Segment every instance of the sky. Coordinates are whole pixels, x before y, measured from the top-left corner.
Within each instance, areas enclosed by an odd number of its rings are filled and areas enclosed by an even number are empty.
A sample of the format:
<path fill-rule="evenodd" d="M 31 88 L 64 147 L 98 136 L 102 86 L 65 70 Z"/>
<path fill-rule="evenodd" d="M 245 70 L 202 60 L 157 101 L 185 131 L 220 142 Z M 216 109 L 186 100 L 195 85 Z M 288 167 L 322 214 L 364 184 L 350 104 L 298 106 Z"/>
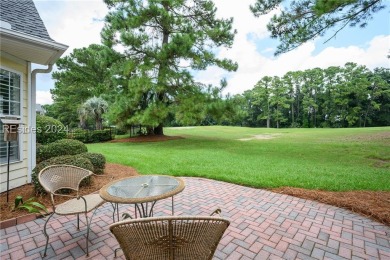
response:
<path fill-rule="evenodd" d="M 227 72 L 216 67 L 209 67 L 206 71 L 194 72 L 194 76 L 196 80 L 205 84 L 219 85 L 221 79 L 226 77 L 228 84 L 223 93 L 239 94 L 253 87 L 263 76 L 282 76 L 289 71 L 303 70 L 317 67 L 326 68 L 330 66 L 342 66 L 347 62 L 354 62 L 358 64 L 367 66 L 371 70 L 377 67 L 390 68 L 390 59 L 387 58 L 390 48 L 390 2 L 383 1 L 388 6 L 383 10 L 379 11 L 364 29 L 353 27 L 347 27 L 338 33 L 336 37 L 324 43 L 331 36 L 331 32 L 324 36 L 306 43 L 294 50 L 276 57 L 273 55 L 279 42 L 270 38 L 270 34 L 266 28 L 268 21 L 277 10 L 270 14 L 255 19 L 248 7 L 256 0 L 242 0 L 238 1 L 214 0 L 217 8 L 217 16 L 221 18 L 234 17 L 234 22 L 233 26 L 237 31 L 232 49 L 216 49 L 218 57 L 231 59 L 239 64 L 237 72 Z M 70 54 L 73 49 L 85 47 L 93 43 L 100 43 L 100 32 L 104 25 L 104 18 L 108 10 L 103 0 L 33 0 L 52 39 L 69 46 L 63 57 Z M 50 89 L 54 88 L 54 82 L 51 78 L 51 74 L 38 74 L 37 81 L 37 104 L 52 104 Z M 33 68 L 41 67 L 34 64 Z"/>

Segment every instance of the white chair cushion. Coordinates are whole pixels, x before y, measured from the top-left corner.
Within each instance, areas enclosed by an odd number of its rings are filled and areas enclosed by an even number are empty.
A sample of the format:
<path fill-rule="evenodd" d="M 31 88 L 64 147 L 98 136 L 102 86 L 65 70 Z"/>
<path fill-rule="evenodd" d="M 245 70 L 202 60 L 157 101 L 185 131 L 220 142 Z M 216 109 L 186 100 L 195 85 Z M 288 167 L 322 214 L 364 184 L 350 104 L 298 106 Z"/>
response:
<path fill-rule="evenodd" d="M 85 204 L 83 199 L 82 198 L 78 199 L 75 198 L 70 200 L 56 206 L 56 208 L 55 213 L 59 215 L 68 215 L 72 214 L 85 213 Z M 87 212 L 89 212 L 94 209 L 103 204 L 105 201 L 101 198 L 99 194 L 91 194 L 83 196 L 86 200 L 87 204 Z"/>

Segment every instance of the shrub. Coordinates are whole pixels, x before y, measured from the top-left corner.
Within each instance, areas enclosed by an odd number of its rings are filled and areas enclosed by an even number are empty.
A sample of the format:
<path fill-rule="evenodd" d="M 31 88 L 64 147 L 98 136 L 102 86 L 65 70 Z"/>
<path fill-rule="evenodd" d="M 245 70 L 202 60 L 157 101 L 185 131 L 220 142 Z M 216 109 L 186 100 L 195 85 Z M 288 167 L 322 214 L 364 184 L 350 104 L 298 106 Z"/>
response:
<path fill-rule="evenodd" d="M 100 142 L 109 141 L 113 139 L 112 137 L 112 133 L 110 129 L 106 129 L 104 130 L 99 130 L 91 131 L 90 136 L 90 142 L 94 143 L 96 142 Z"/>
<path fill-rule="evenodd" d="M 77 129 L 67 135 L 67 138 L 72 139 L 78 140 L 85 143 L 92 143 L 103 142 L 107 141 L 112 140 L 114 135 L 112 131 L 110 129 L 100 130 L 85 130 Z"/>
<path fill-rule="evenodd" d="M 81 142 L 77 140 L 66 139 L 62 139 L 55 142 L 45 145 L 40 146 L 37 150 L 37 162 L 41 162 L 45 160 L 47 160 L 54 157 L 65 155 L 74 155 L 84 153 L 88 151 L 87 148 L 84 143 Z"/>
<path fill-rule="evenodd" d="M 32 174 L 32 182 L 34 186 L 36 194 L 43 194 L 47 192 L 44 189 L 40 184 L 38 179 L 38 175 L 41 170 L 48 166 L 53 165 L 63 164 L 76 166 L 82 168 L 92 171 L 94 170 L 94 167 L 90 160 L 80 155 L 64 155 L 66 156 L 61 156 L 52 158 L 44 161 L 40 163 L 33 169 Z M 82 185 L 88 185 L 90 182 L 89 177 L 82 182 Z"/>
<path fill-rule="evenodd" d="M 115 134 L 118 135 L 125 135 L 129 133 L 129 130 L 124 127 L 119 127 L 115 128 Z"/>
<path fill-rule="evenodd" d="M 103 174 L 104 172 L 104 171 L 106 160 L 104 156 L 104 155 L 97 153 L 84 153 L 79 155 L 83 157 L 89 159 L 92 164 L 94 168 L 93 172 L 96 174 Z"/>
<path fill-rule="evenodd" d="M 59 121 L 51 117 L 41 115 L 37 115 L 36 122 L 37 131 L 36 132 L 36 141 L 39 143 L 44 144 L 48 144 L 58 140 L 66 138 L 66 134 L 67 130 L 63 124 Z"/>
<path fill-rule="evenodd" d="M 88 130 L 78 129 L 80 128 L 76 129 L 75 129 L 68 133 L 67 137 L 68 139 L 72 139 L 77 140 L 84 143 L 88 143 L 89 138 L 88 137 Z"/>

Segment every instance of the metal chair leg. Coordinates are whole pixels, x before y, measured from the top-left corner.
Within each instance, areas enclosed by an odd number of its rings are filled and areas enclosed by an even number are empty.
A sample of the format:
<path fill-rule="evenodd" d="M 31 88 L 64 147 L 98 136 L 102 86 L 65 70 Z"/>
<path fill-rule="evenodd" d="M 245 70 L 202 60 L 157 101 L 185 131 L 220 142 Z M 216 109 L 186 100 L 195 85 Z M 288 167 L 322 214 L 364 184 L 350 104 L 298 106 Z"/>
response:
<path fill-rule="evenodd" d="M 98 208 L 96 208 L 93 212 L 88 222 L 87 214 L 86 212 L 87 226 L 87 239 L 86 243 L 87 247 L 87 256 L 89 256 L 89 234 L 90 226 L 92 222 L 92 219 L 96 212 Z"/>
<path fill-rule="evenodd" d="M 44 225 L 44 234 L 46 238 L 46 242 L 45 249 L 43 257 L 45 257 L 47 252 L 48 243 L 49 239 L 49 235 L 47 233 L 46 228 L 48 223 L 50 219 L 54 214 L 55 213 L 51 213 L 48 217 Z"/>
<path fill-rule="evenodd" d="M 87 236 L 86 238 L 87 242 L 86 240 L 87 252 L 87 256 L 89 256 L 89 242 L 88 244 L 89 240 L 89 232 L 90 222 L 88 221 L 88 217 L 86 212 L 85 214 L 87 229 Z"/>
<path fill-rule="evenodd" d="M 79 222 L 80 222 L 79 214 L 77 214 L 77 230 L 80 230 Z"/>
<path fill-rule="evenodd" d="M 120 248 L 116 248 L 114 251 L 114 258 L 118 257 L 117 256 L 117 251 L 119 250 L 123 250 Z"/>
<path fill-rule="evenodd" d="M 119 205 L 117 202 L 116 204 L 117 217 L 117 221 L 121 220 L 119 218 Z"/>
<path fill-rule="evenodd" d="M 112 215 L 113 223 L 115 223 L 115 216 L 116 208 L 115 204 L 110 202 L 111 205 L 113 209 Z"/>

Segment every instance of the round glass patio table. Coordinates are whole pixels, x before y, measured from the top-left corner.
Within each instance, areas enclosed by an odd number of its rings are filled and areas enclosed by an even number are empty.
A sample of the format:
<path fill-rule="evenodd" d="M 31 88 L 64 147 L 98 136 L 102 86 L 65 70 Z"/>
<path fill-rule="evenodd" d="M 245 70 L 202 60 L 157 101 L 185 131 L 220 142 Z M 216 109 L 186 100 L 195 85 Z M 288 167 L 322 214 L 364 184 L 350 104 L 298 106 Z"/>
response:
<path fill-rule="evenodd" d="M 146 175 L 144 176 L 135 176 L 113 181 L 102 187 L 99 192 L 100 196 L 106 201 L 116 204 L 116 209 L 114 206 L 114 215 L 116 210 L 119 219 L 119 215 L 118 204 L 135 204 L 135 216 L 138 212 L 141 217 L 146 217 L 153 216 L 153 208 L 156 202 L 159 200 L 172 197 L 172 216 L 174 213 L 174 201 L 173 196 L 184 190 L 185 184 L 182 179 L 175 177 L 163 175 Z"/>

